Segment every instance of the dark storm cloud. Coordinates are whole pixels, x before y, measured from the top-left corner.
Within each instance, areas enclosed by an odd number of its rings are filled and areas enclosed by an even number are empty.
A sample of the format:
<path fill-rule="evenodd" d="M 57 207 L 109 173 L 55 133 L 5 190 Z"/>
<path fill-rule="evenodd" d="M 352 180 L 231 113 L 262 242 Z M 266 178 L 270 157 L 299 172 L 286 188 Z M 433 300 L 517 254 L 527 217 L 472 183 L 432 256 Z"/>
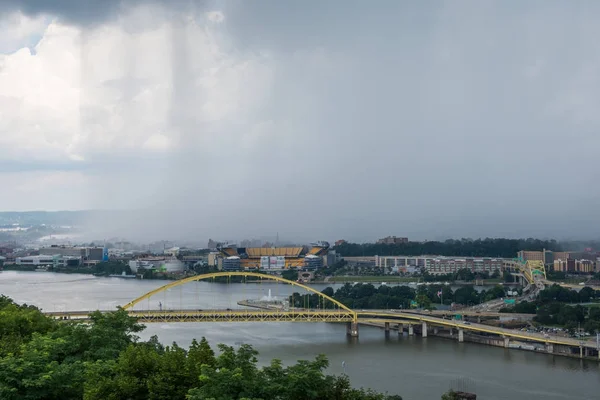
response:
<path fill-rule="evenodd" d="M 42 14 L 48 14 L 64 18 L 70 22 L 84 23 L 98 22 L 110 17 L 116 13 L 123 5 L 125 1 L 119 0 L 15 0 L 3 0 L 0 4 L 0 11 L 20 11 L 25 14 L 34 16 Z M 139 4 L 142 0 L 128 0 L 127 3 Z"/>
<path fill-rule="evenodd" d="M 105 162 L 89 161 L 105 174 L 92 198 L 100 208 L 148 209 L 148 218 L 136 216 L 103 226 L 128 237 L 231 239 L 280 234 L 282 238 L 304 241 L 326 239 L 370 240 L 393 233 L 419 239 L 491 236 L 598 237 L 598 171 L 600 84 L 598 2 L 522 1 L 441 2 L 357 1 L 298 2 L 267 0 L 211 3 L 225 15 L 223 24 L 213 24 L 209 35 L 190 36 L 182 21 L 172 17 L 161 54 L 170 66 L 166 132 L 180 141 L 165 160 L 115 159 L 114 154 L 101 154 Z M 211 5 L 205 2 L 129 1 L 3 2 L 28 13 L 50 13 L 83 25 L 114 20 L 121 9 L 142 3 L 195 8 Z M 131 42 L 124 78 L 115 83 L 126 99 L 143 90 L 143 84 L 135 85 L 136 43 Z M 208 121 L 199 117 L 205 106 L 221 107 L 239 102 L 243 106 Z M 252 86 L 261 77 L 234 67 L 241 65 L 261 65 L 269 77 L 264 85 Z M 211 70 L 220 71 L 214 92 L 194 84 Z M 211 66 L 211 47 L 197 47 L 208 40 L 220 56 Z M 141 121 L 130 119 L 126 130 L 134 130 Z M 135 23 L 136 14 L 122 24 Z M 153 53 L 155 48 L 145 48 L 139 52 Z"/>
<path fill-rule="evenodd" d="M 78 25 L 95 25 L 113 17 L 124 10 L 134 8 L 140 5 L 156 5 L 167 6 L 171 9 L 181 9 L 189 7 L 201 7 L 212 4 L 212 1 L 189 0 L 0 0 L 0 13 L 5 12 L 20 11 L 27 15 L 36 16 L 42 14 L 47 14 L 61 18 L 68 22 Z"/>

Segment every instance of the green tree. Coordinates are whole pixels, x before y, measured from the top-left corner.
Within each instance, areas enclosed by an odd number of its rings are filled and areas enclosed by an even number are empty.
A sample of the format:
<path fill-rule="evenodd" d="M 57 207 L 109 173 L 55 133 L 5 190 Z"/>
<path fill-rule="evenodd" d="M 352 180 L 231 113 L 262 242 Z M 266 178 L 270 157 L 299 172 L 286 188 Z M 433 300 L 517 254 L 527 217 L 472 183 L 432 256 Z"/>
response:
<path fill-rule="evenodd" d="M 186 368 L 190 376 L 192 376 L 195 382 L 198 382 L 201 372 L 201 366 L 206 365 L 213 368 L 216 364 L 215 354 L 205 337 L 202 337 L 199 344 L 196 339 L 193 340 L 188 351 L 186 362 Z"/>
<path fill-rule="evenodd" d="M 587 286 L 586 286 L 580 290 L 578 294 L 579 298 L 579 301 L 583 303 L 588 302 L 592 299 L 595 298 L 595 294 L 596 294 L 595 290 Z"/>
<path fill-rule="evenodd" d="M 56 322 L 43 315 L 39 309 L 33 306 L 15 304 L 11 299 L 5 296 L 0 296 L 0 357 L 13 353 L 19 353 L 21 350 L 21 345 L 29 341 L 34 333 L 45 333 L 53 330 L 57 328 Z"/>
<path fill-rule="evenodd" d="M 509 272 L 511 271 L 505 270 L 503 273 L 503 278 L 504 282 L 509 283 L 515 282 L 514 281 L 514 276 Z"/>
<path fill-rule="evenodd" d="M 283 271 L 282 274 L 282 278 L 293 281 L 296 281 L 298 278 L 298 272 L 295 268 L 293 269 L 288 269 Z"/>
<path fill-rule="evenodd" d="M 112 400 L 124 399 L 139 400 L 147 400 L 150 395 L 148 381 L 159 371 L 160 355 L 153 346 L 132 344 L 121 353 L 116 361 L 112 360 L 101 360 L 88 365 L 84 393 L 84 400 L 99 400 L 103 399 Z"/>
<path fill-rule="evenodd" d="M 83 362 L 74 358 L 73 349 L 70 342 L 65 338 L 48 336 L 35 333 L 31 341 L 23 345 L 19 355 L 9 355 L 0 359 L 0 399 L 7 400 L 66 400 L 82 398 L 82 386 L 84 381 Z"/>
<path fill-rule="evenodd" d="M 136 400 L 207 399 L 228 400 L 232 399 L 297 400 L 312 399 L 335 400 L 400 400 L 400 396 L 389 396 L 370 390 L 352 388 L 347 376 L 331 376 L 324 373 L 329 364 L 325 356 L 319 356 L 311 361 L 302 361 L 284 368 L 280 361 L 274 359 L 269 366 L 257 368 L 257 351 L 247 344 L 237 349 L 224 345 L 219 345 L 220 354 L 216 357 L 205 338 L 193 342 L 187 351 L 175 344 L 164 348 L 155 336 L 141 343 L 135 334 L 144 327 L 122 310 L 103 314 L 97 312 L 92 315 L 89 323 L 81 324 L 66 322 L 59 324 L 46 318 L 33 308 L 15 305 L 10 299 L 0 297 L 0 313 L 8 324 L 2 328 L 11 338 L 16 325 L 31 333 L 22 340 L 17 353 L 10 353 L 0 356 L 0 400 Z M 377 296 L 390 296 L 391 289 L 381 291 Z M 27 321 L 38 321 L 29 327 Z"/>
<path fill-rule="evenodd" d="M 415 300 L 419 305 L 422 308 L 430 308 L 431 306 L 431 301 L 429 297 L 427 295 L 423 294 L 418 294 Z"/>
<path fill-rule="evenodd" d="M 460 398 L 458 394 L 452 390 L 449 391 L 442 395 L 441 400 L 460 400 Z"/>
<path fill-rule="evenodd" d="M 470 305 L 478 304 L 480 302 L 479 295 L 472 285 L 464 286 L 458 289 L 454 293 L 454 302 L 459 304 Z"/>
<path fill-rule="evenodd" d="M 190 374 L 191 371 L 184 367 L 187 363 L 187 352 L 175 343 L 171 347 L 167 347 L 164 353 L 160 355 L 157 369 L 153 375 L 148 379 L 148 400 L 175 399 L 184 399 L 189 388 L 198 384 L 198 377 Z"/>

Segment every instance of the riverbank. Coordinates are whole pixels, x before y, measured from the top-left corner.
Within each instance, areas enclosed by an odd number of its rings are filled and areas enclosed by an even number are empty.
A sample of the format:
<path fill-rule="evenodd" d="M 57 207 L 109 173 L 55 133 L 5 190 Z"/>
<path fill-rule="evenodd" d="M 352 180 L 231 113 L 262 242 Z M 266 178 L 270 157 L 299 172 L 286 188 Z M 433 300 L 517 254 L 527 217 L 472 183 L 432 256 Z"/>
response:
<path fill-rule="evenodd" d="M 406 277 L 390 275 L 373 275 L 371 276 L 331 276 L 327 277 L 323 280 L 315 280 L 310 283 L 337 284 L 352 283 L 393 284 L 414 283 L 422 285 L 445 284 L 456 286 L 466 286 L 470 285 L 483 286 L 494 286 L 499 284 L 515 286 L 519 283 L 506 283 L 501 279 L 485 279 L 473 281 L 458 281 L 460 280 L 445 282 L 425 282 L 419 277 Z"/>
<path fill-rule="evenodd" d="M 388 276 L 380 275 L 373 276 L 332 276 L 328 277 L 324 280 L 318 283 L 352 283 L 356 282 L 363 283 L 378 283 L 382 282 L 391 283 L 403 283 L 418 282 L 420 278 L 412 277 L 405 277 L 389 275 Z"/>
<path fill-rule="evenodd" d="M 461 340 L 457 333 L 447 329 L 439 327 L 428 328 L 426 337 L 432 336 L 455 341 L 472 343 L 482 345 L 515 350 L 519 350 L 538 353 L 551 356 L 558 356 L 600 362 L 600 357 L 596 355 L 589 355 L 588 350 L 583 348 L 580 353 L 573 353 L 570 346 L 554 344 L 521 341 L 499 337 L 492 337 L 471 332 L 464 332 Z M 411 336 L 416 334 L 423 336 L 422 328 L 420 324 L 413 324 L 413 329 L 401 324 L 390 324 L 386 327 L 386 323 L 375 323 L 369 322 L 359 324 L 362 325 L 376 327 L 386 331 L 386 334 L 391 331 L 395 331 L 400 335 L 407 335 Z"/>
<path fill-rule="evenodd" d="M 486 335 L 460 328 L 450 328 L 446 326 L 436 326 L 430 322 L 422 324 L 418 321 L 408 321 L 404 323 L 390 322 L 359 322 L 359 325 L 377 327 L 385 330 L 386 336 L 391 331 L 397 331 L 399 335 L 419 335 L 423 337 L 434 336 L 446 339 L 456 340 L 461 343 L 466 342 L 510 349 L 530 351 L 555 356 L 562 356 L 600 362 L 600 353 L 596 354 L 595 350 L 580 346 L 578 351 L 574 351 L 572 345 L 555 343 L 550 336 L 548 339 L 549 343 L 527 340 L 518 340 L 510 336 Z M 283 305 L 260 301 L 241 300 L 236 303 L 241 306 L 262 309 L 284 309 Z M 488 324 L 492 327 L 497 324 Z"/>
<path fill-rule="evenodd" d="M 5 264 L 2 270 L 6 271 L 29 272 L 41 272 L 63 274 L 71 275 L 76 274 L 89 275 L 99 277 L 110 277 L 116 275 L 121 275 L 124 270 L 128 276 L 129 274 L 129 269 L 113 270 L 98 272 L 98 270 L 90 267 L 53 268 L 40 268 L 39 266 L 27 265 Z M 178 280 L 195 275 L 193 274 L 171 273 L 155 272 L 151 274 L 136 274 L 137 279 L 150 280 Z"/>

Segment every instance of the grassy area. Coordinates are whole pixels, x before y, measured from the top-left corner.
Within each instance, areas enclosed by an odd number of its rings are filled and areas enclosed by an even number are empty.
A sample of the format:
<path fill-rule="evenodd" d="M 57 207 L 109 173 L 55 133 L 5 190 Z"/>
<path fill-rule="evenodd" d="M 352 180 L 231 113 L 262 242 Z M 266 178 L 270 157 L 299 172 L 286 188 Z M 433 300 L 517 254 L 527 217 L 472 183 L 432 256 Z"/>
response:
<path fill-rule="evenodd" d="M 329 279 L 329 282 L 341 283 L 350 282 L 384 282 L 389 283 L 400 282 L 404 283 L 409 282 L 417 282 L 419 278 L 410 277 L 392 276 L 334 276 Z"/>
<path fill-rule="evenodd" d="M 562 283 L 571 284 L 578 284 L 587 280 L 587 277 L 575 277 L 561 278 L 557 278 L 551 276 L 551 275 L 547 278 L 551 281 Z"/>
<path fill-rule="evenodd" d="M 499 284 L 504 282 L 502 278 L 491 278 L 489 279 L 484 279 L 483 281 L 487 284 Z"/>

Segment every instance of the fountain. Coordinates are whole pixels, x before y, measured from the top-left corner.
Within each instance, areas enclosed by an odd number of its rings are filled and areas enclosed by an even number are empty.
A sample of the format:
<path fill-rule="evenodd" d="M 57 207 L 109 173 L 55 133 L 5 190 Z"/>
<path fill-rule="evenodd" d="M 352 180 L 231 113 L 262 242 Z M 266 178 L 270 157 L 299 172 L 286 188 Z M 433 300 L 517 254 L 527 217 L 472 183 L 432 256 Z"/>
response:
<path fill-rule="evenodd" d="M 268 290 L 268 294 L 267 296 L 263 296 L 260 300 L 262 301 L 269 302 L 273 302 L 278 301 L 277 297 L 272 296 L 271 289 Z"/>

